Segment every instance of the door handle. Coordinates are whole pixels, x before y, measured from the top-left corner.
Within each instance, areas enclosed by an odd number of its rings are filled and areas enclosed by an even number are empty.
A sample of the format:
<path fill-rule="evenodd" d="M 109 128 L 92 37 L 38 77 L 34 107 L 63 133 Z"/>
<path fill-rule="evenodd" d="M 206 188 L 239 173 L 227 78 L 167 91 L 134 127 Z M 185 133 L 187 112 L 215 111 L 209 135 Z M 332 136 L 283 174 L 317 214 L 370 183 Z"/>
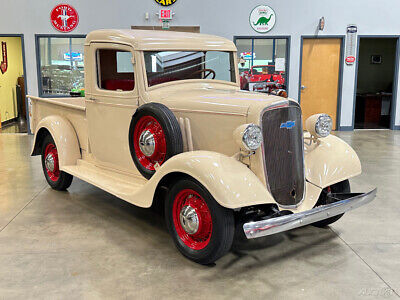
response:
<path fill-rule="evenodd" d="M 301 90 L 305 90 L 306 88 L 306 86 L 302 85 L 301 84 L 301 88 L 300 86 Z"/>

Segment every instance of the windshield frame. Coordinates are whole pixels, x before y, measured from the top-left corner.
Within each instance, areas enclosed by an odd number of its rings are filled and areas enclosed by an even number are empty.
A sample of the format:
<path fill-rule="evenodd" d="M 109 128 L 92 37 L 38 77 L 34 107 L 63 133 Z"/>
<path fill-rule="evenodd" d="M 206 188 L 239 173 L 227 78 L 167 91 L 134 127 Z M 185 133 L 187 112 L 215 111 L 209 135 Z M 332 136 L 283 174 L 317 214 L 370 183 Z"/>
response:
<path fill-rule="evenodd" d="M 238 64 L 237 51 L 229 51 L 216 49 L 210 50 L 203 50 L 195 49 L 191 50 L 185 49 L 179 49 L 173 50 L 169 49 L 167 50 L 160 49 L 156 50 L 141 50 L 140 53 L 141 62 L 142 66 L 143 80 L 145 90 L 151 90 L 163 87 L 185 83 L 206 83 L 223 84 L 228 85 L 234 87 L 240 87 L 240 78 L 238 70 Z M 156 51 L 160 52 L 165 51 L 180 51 L 184 52 L 191 51 L 196 52 L 205 51 L 209 52 L 211 51 L 228 52 L 232 55 L 234 71 L 234 77 L 236 82 L 214 79 L 188 79 L 176 80 L 158 84 L 149 87 L 147 73 L 144 56 L 145 52 L 154 52 Z"/>

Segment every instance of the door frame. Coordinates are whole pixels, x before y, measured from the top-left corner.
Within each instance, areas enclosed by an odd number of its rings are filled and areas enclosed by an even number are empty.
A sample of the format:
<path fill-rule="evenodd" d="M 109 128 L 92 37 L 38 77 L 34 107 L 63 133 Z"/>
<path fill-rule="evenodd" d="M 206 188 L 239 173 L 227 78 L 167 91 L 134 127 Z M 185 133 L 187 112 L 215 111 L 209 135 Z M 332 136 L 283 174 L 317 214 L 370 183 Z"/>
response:
<path fill-rule="evenodd" d="M 288 94 L 289 92 L 289 78 L 290 58 L 291 40 L 291 36 L 281 35 L 270 35 L 266 36 L 233 36 L 233 42 L 236 47 L 236 40 L 241 39 L 286 39 L 286 54 L 285 63 L 286 83 L 286 90 Z"/>
<path fill-rule="evenodd" d="M 345 39 L 345 35 L 325 35 L 321 36 L 311 35 L 302 35 L 300 43 L 300 57 L 299 70 L 298 93 L 298 99 L 299 105 L 301 102 L 301 82 L 302 78 L 303 56 L 303 45 L 304 39 L 340 39 L 340 48 L 339 67 L 338 90 L 337 104 L 336 119 L 336 131 L 340 131 L 341 129 L 340 123 L 341 119 L 342 94 L 343 76 L 344 54 Z"/>
<path fill-rule="evenodd" d="M 24 90 L 25 96 L 28 95 L 27 88 L 28 84 L 27 83 L 26 61 L 25 53 L 25 49 L 24 34 L 1 34 L 0 32 L 0 38 L 3 37 L 17 37 L 21 38 L 21 45 L 22 59 L 23 69 L 23 73 L 25 84 L 25 88 Z M 29 109 L 28 103 L 28 99 L 29 98 L 25 97 L 26 115 L 27 128 L 27 132 L 28 134 L 32 134 L 30 126 Z"/>
<path fill-rule="evenodd" d="M 355 73 L 354 87 L 353 100 L 353 104 L 352 121 L 351 130 L 354 130 L 355 124 L 356 95 L 357 93 L 357 85 L 359 66 L 359 58 L 360 38 L 389 38 L 396 39 L 395 60 L 395 67 L 393 76 L 392 99 L 392 103 L 390 113 L 390 125 L 389 129 L 394 130 L 400 130 L 400 126 L 395 126 L 395 122 L 397 103 L 398 101 L 397 96 L 397 92 L 399 76 L 399 61 L 400 39 L 400 35 L 358 35 L 357 38 L 356 62 Z"/>

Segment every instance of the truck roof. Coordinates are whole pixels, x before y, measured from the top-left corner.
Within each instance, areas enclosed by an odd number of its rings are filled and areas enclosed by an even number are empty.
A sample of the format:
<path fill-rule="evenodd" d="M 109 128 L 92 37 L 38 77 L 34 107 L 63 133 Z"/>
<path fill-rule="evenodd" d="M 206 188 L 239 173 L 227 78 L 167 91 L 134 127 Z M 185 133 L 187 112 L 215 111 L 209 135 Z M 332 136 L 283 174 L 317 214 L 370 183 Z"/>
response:
<path fill-rule="evenodd" d="M 236 47 L 233 42 L 225 38 L 216 36 L 197 33 L 178 32 L 165 30 L 161 31 L 157 30 L 140 30 L 118 29 L 104 29 L 92 31 L 87 35 L 85 44 L 87 45 L 93 42 L 116 42 L 133 46 L 136 50 L 209 50 L 232 51 L 236 51 Z"/>

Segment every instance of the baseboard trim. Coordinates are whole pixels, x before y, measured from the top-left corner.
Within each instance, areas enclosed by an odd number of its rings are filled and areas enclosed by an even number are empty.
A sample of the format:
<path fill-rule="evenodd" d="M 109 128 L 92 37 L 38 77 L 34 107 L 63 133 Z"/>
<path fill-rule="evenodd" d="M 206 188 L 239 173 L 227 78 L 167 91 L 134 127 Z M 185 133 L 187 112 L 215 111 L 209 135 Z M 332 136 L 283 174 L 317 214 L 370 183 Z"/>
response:
<path fill-rule="evenodd" d="M 7 125 L 11 125 L 10 124 L 18 121 L 18 117 L 14 117 L 16 118 L 13 118 L 3 122 L 1 122 L 1 127 L 6 127 Z"/>
<path fill-rule="evenodd" d="M 351 126 L 339 126 L 338 131 L 352 131 L 355 129 Z"/>
<path fill-rule="evenodd" d="M 393 130 L 400 130 L 400 125 L 395 125 L 393 128 Z"/>

